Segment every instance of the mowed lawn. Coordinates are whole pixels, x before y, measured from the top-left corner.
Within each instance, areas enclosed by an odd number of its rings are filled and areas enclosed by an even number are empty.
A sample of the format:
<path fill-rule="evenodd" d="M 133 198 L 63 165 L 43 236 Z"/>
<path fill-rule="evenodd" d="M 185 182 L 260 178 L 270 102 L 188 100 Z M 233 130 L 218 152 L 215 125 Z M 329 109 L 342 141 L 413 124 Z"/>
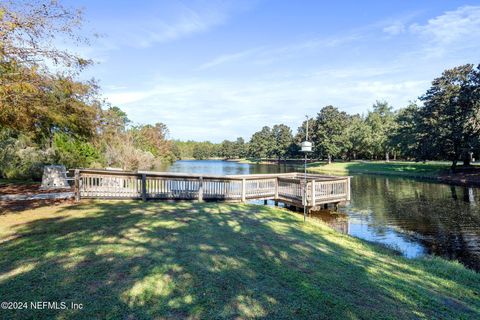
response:
<path fill-rule="evenodd" d="M 391 175 L 427 177 L 436 177 L 443 173 L 447 172 L 450 168 L 451 163 L 447 162 L 429 162 L 425 163 L 419 162 L 397 161 L 386 162 L 384 161 L 352 161 L 348 162 L 333 162 L 329 164 L 325 162 L 316 162 L 309 164 L 309 170 L 312 172 L 330 172 L 346 174 L 353 173 L 371 173 Z"/>
<path fill-rule="evenodd" d="M 0 217 L 0 301 L 52 301 L 82 303 L 83 310 L 0 310 L 0 318 L 11 319 L 104 319 L 167 319 L 256 318 L 315 319 L 319 318 L 340 319 L 480 319 L 480 275 L 458 264 L 437 258 L 405 259 L 388 250 L 336 232 L 317 222 L 303 223 L 302 215 L 273 207 L 239 204 L 142 202 L 136 201 L 91 201 L 78 204 L 39 208 L 29 211 L 9 213 Z"/>

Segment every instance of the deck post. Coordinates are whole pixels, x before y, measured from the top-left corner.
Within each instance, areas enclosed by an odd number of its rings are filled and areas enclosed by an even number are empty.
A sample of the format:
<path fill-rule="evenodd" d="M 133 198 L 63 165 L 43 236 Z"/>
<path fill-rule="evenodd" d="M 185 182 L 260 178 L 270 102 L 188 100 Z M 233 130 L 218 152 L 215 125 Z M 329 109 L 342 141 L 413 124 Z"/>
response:
<path fill-rule="evenodd" d="M 347 201 L 350 201 L 351 197 L 351 189 L 350 191 L 351 184 L 351 180 L 350 182 L 351 177 L 347 177 Z"/>
<path fill-rule="evenodd" d="M 311 183 L 311 206 L 314 207 L 315 207 L 316 203 L 315 186 L 315 180 L 312 180 Z"/>
<path fill-rule="evenodd" d="M 307 185 L 305 181 L 301 181 L 300 183 L 302 187 L 302 206 L 306 207 L 307 205 Z"/>
<path fill-rule="evenodd" d="M 242 202 L 246 202 L 246 180 L 244 177 L 242 180 Z"/>
<path fill-rule="evenodd" d="M 141 177 L 142 182 L 141 184 L 141 188 L 142 200 L 145 201 L 147 200 L 147 195 L 146 178 L 146 174 L 142 174 Z"/>
<path fill-rule="evenodd" d="M 275 191 L 274 200 L 277 200 L 278 198 L 279 181 L 279 180 L 278 176 L 275 180 Z"/>
<path fill-rule="evenodd" d="M 75 200 L 76 202 L 80 201 L 80 174 L 79 169 L 75 169 L 74 174 L 74 186 Z"/>
<path fill-rule="evenodd" d="M 199 184 L 198 197 L 198 201 L 201 202 L 203 201 L 203 178 L 201 175 L 199 178 Z"/>

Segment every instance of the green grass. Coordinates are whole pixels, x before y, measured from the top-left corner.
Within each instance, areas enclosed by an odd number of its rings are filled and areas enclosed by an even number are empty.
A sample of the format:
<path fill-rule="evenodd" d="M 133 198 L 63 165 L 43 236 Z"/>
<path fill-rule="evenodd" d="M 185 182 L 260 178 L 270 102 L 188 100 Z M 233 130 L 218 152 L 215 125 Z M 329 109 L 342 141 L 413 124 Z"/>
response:
<path fill-rule="evenodd" d="M 0 301 L 63 301 L 83 304 L 83 310 L 0 310 L 0 317 L 7 319 L 64 319 L 68 318 L 99 319 L 176 319 L 180 318 L 201 319 L 221 318 L 388 319 L 480 319 L 480 274 L 464 268 L 461 264 L 431 257 L 409 260 L 395 254 L 390 250 L 338 233 L 318 222 L 303 223 L 302 215 L 273 207 L 238 204 L 142 202 L 132 201 L 96 201 L 53 207 L 46 207 L 0 216 Z"/>
<path fill-rule="evenodd" d="M 309 171 L 314 172 L 329 172 L 346 174 L 355 173 L 368 173 L 392 175 L 423 177 L 437 177 L 443 172 L 448 171 L 450 167 L 450 163 L 446 162 L 429 162 L 425 163 L 417 162 L 397 161 L 393 162 L 377 161 L 353 161 L 349 162 L 334 162 L 330 164 L 323 162 L 317 162 L 309 164 Z"/>

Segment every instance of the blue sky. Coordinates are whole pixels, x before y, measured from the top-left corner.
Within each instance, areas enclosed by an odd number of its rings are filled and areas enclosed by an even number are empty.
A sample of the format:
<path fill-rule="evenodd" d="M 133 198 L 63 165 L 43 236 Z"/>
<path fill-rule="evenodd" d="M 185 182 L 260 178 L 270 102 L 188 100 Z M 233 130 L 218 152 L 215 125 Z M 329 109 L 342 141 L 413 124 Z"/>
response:
<path fill-rule="evenodd" d="M 170 138 L 219 141 L 241 136 L 247 139 L 264 125 L 287 124 L 295 131 L 307 113 L 313 117 L 323 106 L 331 104 L 348 113 L 365 113 L 377 99 L 386 100 L 395 108 L 403 107 L 425 92 L 433 78 L 447 68 L 466 63 L 480 63 L 480 1 L 442 1 L 214 1 L 71 1 L 66 4 L 85 9 L 85 33 L 98 33 L 102 37 L 92 40 L 90 47 L 73 47 L 72 50 L 94 59 L 97 63 L 82 74 L 83 78 L 95 78 L 100 82 L 103 97 L 123 109 L 135 123 L 163 122 L 170 128 Z"/>

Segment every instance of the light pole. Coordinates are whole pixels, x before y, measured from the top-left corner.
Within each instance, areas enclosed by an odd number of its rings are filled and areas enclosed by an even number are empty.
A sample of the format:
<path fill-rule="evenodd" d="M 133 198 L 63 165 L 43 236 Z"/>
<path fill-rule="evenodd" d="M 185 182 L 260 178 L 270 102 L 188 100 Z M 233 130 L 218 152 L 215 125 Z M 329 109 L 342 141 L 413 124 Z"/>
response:
<path fill-rule="evenodd" d="M 304 221 L 306 221 L 307 209 L 307 154 L 308 152 L 312 152 L 312 143 L 308 141 L 308 126 L 309 118 L 307 114 L 306 117 L 306 136 L 305 140 L 301 144 L 301 152 L 305 152 L 304 171 Z"/>

